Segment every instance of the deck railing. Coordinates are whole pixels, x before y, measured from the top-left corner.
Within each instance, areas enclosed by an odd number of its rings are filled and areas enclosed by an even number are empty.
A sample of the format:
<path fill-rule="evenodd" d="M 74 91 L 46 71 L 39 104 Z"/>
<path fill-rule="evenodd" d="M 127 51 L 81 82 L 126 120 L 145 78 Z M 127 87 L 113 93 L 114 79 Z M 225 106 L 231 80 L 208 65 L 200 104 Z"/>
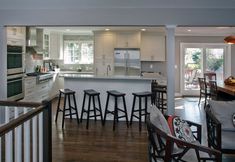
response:
<path fill-rule="evenodd" d="M 51 123 L 51 101 L 44 101 L 41 103 L 14 102 L 7 101 L 0 101 L 0 118 L 2 123 L 0 126 L 0 162 L 52 162 L 52 144 Z"/>

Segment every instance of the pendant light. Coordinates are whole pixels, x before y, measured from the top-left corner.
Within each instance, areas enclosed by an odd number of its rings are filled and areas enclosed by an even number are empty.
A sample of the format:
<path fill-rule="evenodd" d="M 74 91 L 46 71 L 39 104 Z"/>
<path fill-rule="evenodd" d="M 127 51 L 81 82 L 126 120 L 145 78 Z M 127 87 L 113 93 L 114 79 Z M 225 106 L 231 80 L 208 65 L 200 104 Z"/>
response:
<path fill-rule="evenodd" d="M 235 36 L 229 36 L 225 38 L 224 41 L 229 44 L 235 44 Z"/>

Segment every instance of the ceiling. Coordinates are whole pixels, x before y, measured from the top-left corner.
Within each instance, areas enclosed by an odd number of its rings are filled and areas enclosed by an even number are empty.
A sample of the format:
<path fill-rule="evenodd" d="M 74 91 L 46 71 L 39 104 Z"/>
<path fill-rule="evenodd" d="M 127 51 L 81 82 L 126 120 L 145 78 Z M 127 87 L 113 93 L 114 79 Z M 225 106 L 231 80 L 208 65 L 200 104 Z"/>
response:
<path fill-rule="evenodd" d="M 142 31 L 144 29 L 147 31 L 154 32 L 165 33 L 165 27 L 159 27 L 139 26 L 78 26 L 62 26 L 60 27 L 56 26 L 53 26 L 49 27 L 38 27 L 50 31 L 54 31 L 63 33 L 68 34 L 92 34 L 92 31 L 104 31 L 109 28 L 109 31 Z M 235 27 L 176 27 L 175 34 L 175 35 L 180 36 L 222 36 L 235 35 Z"/>

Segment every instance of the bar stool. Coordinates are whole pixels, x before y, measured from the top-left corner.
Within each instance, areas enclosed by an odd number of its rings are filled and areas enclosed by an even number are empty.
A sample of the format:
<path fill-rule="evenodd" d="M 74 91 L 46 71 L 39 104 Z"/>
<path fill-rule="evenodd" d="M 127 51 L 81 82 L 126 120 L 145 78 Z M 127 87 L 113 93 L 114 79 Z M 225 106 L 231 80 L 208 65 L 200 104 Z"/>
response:
<path fill-rule="evenodd" d="M 72 115 L 76 115 L 77 121 L 78 125 L 79 124 L 79 120 L 77 108 L 75 96 L 75 91 L 73 91 L 69 89 L 60 89 L 59 92 L 59 97 L 58 102 L 56 115 L 55 122 L 57 122 L 58 114 L 59 112 L 63 112 L 62 127 L 63 129 L 64 127 L 64 122 L 65 116 L 70 116 L 70 119 L 72 119 Z M 63 109 L 60 108 L 60 104 L 62 95 L 64 95 L 64 102 Z M 70 97 L 72 96 L 73 98 L 74 106 L 71 106 L 71 102 Z M 68 99 L 69 106 L 67 109 L 66 107 L 67 97 Z M 69 113 L 67 114 L 64 112 L 69 111 Z M 73 110 L 76 112 L 72 113 L 72 111 Z"/>
<path fill-rule="evenodd" d="M 102 112 L 101 108 L 100 97 L 100 93 L 92 89 L 86 89 L 88 90 L 84 90 L 84 95 L 82 108 L 81 117 L 80 121 L 82 122 L 83 117 L 83 113 L 87 113 L 87 120 L 86 129 L 90 128 L 89 127 L 89 119 L 93 117 L 95 118 L 95 121 L 97 121 L 97 117 L 100 116 L 101 118 L 101 124 L 103 121 Z M 87 96 L 89 97 L 88 104 L 88 108 L 86 111 L 85 107 L 86 97 Z M 98 107 L 96 107 L 95 102 L 95 97 L 97 97 L 98 103 Z M 91 100 L 92 98 L 93 105 L 93 109 L 89 108 L 91 107 Z M 95 113 L 92 115 L 90 115 L 90 111 L 91 112 Z M 100 112 L 99 113 L 98 115 L 96 111 Z"/>
<path fill-rule="evenodd" d="M 155 104 L 157 108 L 161 110 L 164 115 L 164 110 L 167 110 L 167 86 L 165 85 L 157 85 L 153 90 L 154 94 L 155 92 L 155 97 L 154 101 L 155 100 L 154 104 Z"/>
<path fill-rule="evenodd" d="M 129 126 L 128 121 L 127 108 L 126 109 L 125 95 L 127 94 L 119 92 L 115 90 L 109 90 L 111 91 L 107 91 L 107 98 L 106 103 L 104 119 L 103 124 L 104 126 L 105 124 L 107 114 L 112 114 L 114 116 L 113 121 L 113 130 L 115 130 L 116 121 L 119 122 L 117 121 L 121 118 L 126 118 L 126 124 L 128 128 Z M 113 96 L 114 98 L 114 110 L 112 111 L 108 110 L 110 96 Z M 122 98 L 123 104 L 123 106 L 124 110 L 119 108 L 118 105 L 118 98 Z M 119 111 L 123 113 L 125 114 L 121 116 L 119 116 Z"/>
<path fill-rule="evenodd" d="M 145 92 L 132 93 L 134 97 L 133 100 L 132 110 L 131 114 L 130 125 L 132 125 L 133 117 L 137 118 L 138 120 L 139 118 L 139 131 L 141 131 L 141 121 L 142 123 L 141 119 L 143 115 L 145 118 L 145 123 L 146 121 L 146 117 L 148 113 L 147 111 L 148 101 L 148 96 L 151 100 L 152 103 L 152 93 L 147 91 Z M 135 109 L 136 96 L 137 98 L 138 96 L 139 102 L 139 108 L 137 109 Z M 142 107 L 142 97 L 144 99 L 144 103 L 145 105 L 143 109 Z M 137 112 L 138 112 L 138 114 L 134 114 Z M 145 113 L 142 113 L 143 112 Z"/>

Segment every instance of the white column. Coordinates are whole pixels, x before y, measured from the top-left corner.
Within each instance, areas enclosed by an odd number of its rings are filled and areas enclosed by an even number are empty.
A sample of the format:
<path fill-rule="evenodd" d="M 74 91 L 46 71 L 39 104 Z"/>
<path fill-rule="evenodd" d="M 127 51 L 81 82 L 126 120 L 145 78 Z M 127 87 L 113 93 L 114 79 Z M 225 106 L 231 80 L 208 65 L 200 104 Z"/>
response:
<path fill-rule="evenodd" d="M 175 67 L 174 69 L 175 63 L 175 30 L 176 26 L 174 25 L 166 25 L 166 42 L 167 60 L 167 114 L 170 115 L 174 114 L 175 110 L 175 104 L 174 100 L 175 90 Z"/>
<path fill-rule="evenodd" d="M 6 29 L 5 27 L 0 25 L 0 58 L 1 62 L 0 67 L 0 93 L 1 91 L 0 96 L 0 100 L 2 100 L 7 98 L 7 51 L 6 34 Z"/>

